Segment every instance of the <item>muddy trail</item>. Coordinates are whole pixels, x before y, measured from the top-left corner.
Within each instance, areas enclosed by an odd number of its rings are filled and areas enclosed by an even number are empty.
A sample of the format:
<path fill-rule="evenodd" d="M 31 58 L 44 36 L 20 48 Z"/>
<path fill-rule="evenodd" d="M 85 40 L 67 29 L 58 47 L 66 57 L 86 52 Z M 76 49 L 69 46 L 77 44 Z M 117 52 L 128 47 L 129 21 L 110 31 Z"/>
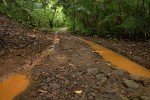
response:
<path fill-rule="evenodd" d="M 103 45 L 103 46 L 112 50 L 124 56 L 125 56 L 131 60 L 150 69 L 150 42 L 137 41 L 133 41 L 125 39 L 108 38 L 103 38 L 95 36 L 93 37 L 87 37 L 83 36 L 81 37 L 83 38 L 87 40 L 92 41 L 98 44 Z M 80 37 L 82 36 L 80 36 L 78 36 Z"/>
<path fill-rule="evenodd" d="M 0 23 L 1 21 L 0 30 L 1 31 L 0 40 L 1 43 L 0 48 L 1 52 L 0 57 L 0 96 L 1 100 L 58 100 L 150 100 L 150 70 L 147 69 L 137 64 L 140 67 L 134 67 L 141 71 L 134 74 L 128 70 L 118 68 L 112 63 L 105 58 L 101 52 L 97 52 L 96 48 L 100 46 L 93 43 L 91 46 L 91 42 L 84 41 L 62 30 L 55 32 L 43 32 L 36 29 L 32 29 L 19 24 L 4 16 L 0 16 Z M 142 72 L 144 74 L 138 74 Z"/>

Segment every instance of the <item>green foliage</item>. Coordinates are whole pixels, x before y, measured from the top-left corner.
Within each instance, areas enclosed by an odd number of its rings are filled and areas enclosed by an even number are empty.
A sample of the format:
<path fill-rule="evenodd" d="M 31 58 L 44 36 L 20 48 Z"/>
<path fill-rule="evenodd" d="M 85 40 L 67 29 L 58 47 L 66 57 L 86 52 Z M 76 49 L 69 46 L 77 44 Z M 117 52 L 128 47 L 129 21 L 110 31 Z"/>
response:
<path fill-rule="evenodd" d="M 0 5 L 0 12 L 5 13 L 9 16 L 16 20 L 16 21 L 33 26 L 40 27 L 45 27 L 49 28 L 50 26 L 50 21 L 52 20 L 54 24 L 54 27 L 62 27 L 64 25 L 65 21 L 65 16 L 61 10 L 62 10 L 62 6 L 57 6 L 57 0 L 14 0 L 10 1 L 10 0 L 7 2 L 7 6 L 5 2 L 1 2 Z M 57 12 L 55 15 L 55 10 L 57 10 Z"/>
<path fill-rule="evenodd" d="M 52 22 L 55 27 L 64 27 L 64 26 L 68 27 L 68 30 L 73 32 L 75 33 L 79 33 L 85 35 L 96 35 L 108 37 L 119 37 L 123 38 L 142 39 L 150 39 L 150 1 L 148 0 L 3 0 L 3 2 L 0 2 L 0 11 L 6 14 L 15 19 L 19 22 L 30 25 L 42 28 L 46 28 L 49 29 L 50 25 L 50 21 Z"/>
<path fill-rule="evenodd" d="M 107 36 L 116 37 L 126 38 L 139 39 L 150 39 L 150 1 L 148 0 L 59 0 L 61 4 L 62 4 L 64 8 L 63 10 L 66 15 L 68 20 L 67 22 L 69 26 L 69 30 L 71 30 L 77 33 L 83 34 L 86 35 L 95 35 L 104 36 L 109 37 Z M 75 30 L 74 27 L 74 22 L 75 24 Z M 76 14 L 75 15 L 75 16 L 72 15 Z"/>

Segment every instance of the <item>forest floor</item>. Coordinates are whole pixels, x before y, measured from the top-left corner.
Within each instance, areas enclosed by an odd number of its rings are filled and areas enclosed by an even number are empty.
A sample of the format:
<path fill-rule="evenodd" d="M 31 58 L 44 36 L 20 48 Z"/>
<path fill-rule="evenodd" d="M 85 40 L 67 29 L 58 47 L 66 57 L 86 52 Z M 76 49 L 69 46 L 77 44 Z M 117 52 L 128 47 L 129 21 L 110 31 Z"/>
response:
<path fill-rule="evenodd" d="M 30 84 L 25 91 L 18 95 L 15 99 L 18 100 L 129 100 L 150 100 L 150 79 L 143 79 L 132 75 L 125 71 L 121 70 L 114 69 L 112 65 L 110 65 L 98 54 L 92 50 L 89 46 L 82 42 L 76 37 L 65 32 L 66 31 L 50 32 L 43 32 L 36 29 L 32 29 L 24 26 L 13 21 L 6 16 L 0 15 L 0 78 L 0 82 L 4 81 L 11 76 L 17 73 L 21 73 L 28 74 L 30 82 Z M 133 42 L 129 41 L 108 39 L 100 38 L 85 38 L 101 44 L 115 51 L 125 55 L 134 61 L 149 68 L 150 62 L 150 44 L 145 42 Z"/>

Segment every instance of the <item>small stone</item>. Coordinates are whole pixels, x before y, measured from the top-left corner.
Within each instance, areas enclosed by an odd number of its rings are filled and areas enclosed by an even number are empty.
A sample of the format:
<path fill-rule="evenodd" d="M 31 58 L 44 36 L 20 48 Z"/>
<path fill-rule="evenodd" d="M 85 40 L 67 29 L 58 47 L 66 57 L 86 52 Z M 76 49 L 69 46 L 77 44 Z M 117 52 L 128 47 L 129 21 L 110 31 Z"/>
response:
<path fill-rule="evenodd" d="M 97 95 L 96 97 L 95 95 L 95 100 L 104 100 L 102 96 L 101 95 Z"/>
<path fill-rule="evenodd" d="M 66 86 L 70 85 L 70 84 L 69 80 L 66 80 L 65 83 Z"/>
<path fill-rule="evenodd" d="M 45 86 L 42 86 L 43 91 L 44 90 L 48 90 L 48 86 L 47 85 L 43 85 Z"/>
<path fill-rule="evenodd" d="M 107 81 L 107 76 L 106 78 L 104 74 L 98 74 L 100 75 L 96 75 L 96 77 L 99 81 L 96 82 L 96 85 L 99 85 L 97 86 L 101 85 Z"/>
<path fill-rule="evenodd" d="M 36 97 L 38 95 L 37 92 L 31 92 L 31 94 L 29 94 L 33 97 Z"/>
<path fill-rule="evenodd" d="M 75 65 L 70 63 L 67 65 L 70 67 L 75 67 Z"/>
<path fill-rule="evenodd" d="M 52 99 L 52 94 L 48 93 L 46 96 L 47 99 Z"/>
<path fill-rule="evenodd" d="M 115 70 L 111 73 L 121 76 L 125 73 L 125 71 L 120 69 L 118 70 L 119 69 Z"/>
<path fill-rule="evenodd" d="M 98 68 L 91 68 L 87 70 L 87 74 L 89 75 L 93 75 L 97 74 L 98 70 Z"/>
<path fill-rule="evenodd" d="M 139 85 L 135 82 L 133 80 L 129 80 L 125 79 L 123 81 L 124 85 L 128 87 L 129 88 L 135 89 L 139 88 Z"/>
<path fill-rule="evenodd" d="M 140 100 L 150 100 L 150 97 L 144 96 L 142 96 L 141 95 Z"/>
<path fill-rule="evenodd" d="M 97 76 L 96 74 L 96 78 L 99 80 L 103 79 L 105 76 L 104 74 L 98 74 Z"/>
<path fill-rule="evenodd" d="M 107 77 L 103 77 L 100 82 L 102 84 L 106 82 L 107 81 Z"/>
<path fill-rule="evenodd" d="M 38 74 L 34 74 L 33 73 L 32 78 L 34 81 L 38 81 L 39 79 L 40 73 L 36 73 Z"/>
<path fill-rule="evenodd" d="M 115 90 L 111 89 L 107 89 L 106 88 L 105 93 L 110 94 L 115 94 L 117 92 Z"/>
<path fill-rule="evenodd" d="M 88 98 L 88 100 L 94 100 L 94 98 L 91 94 Z"/>
<path fill-rule="evenodd" d="M 109 73 L 107 73 L 108 78 L 111 74 Z"/>
<path fill-rule="evenodd" d="M 150 87 L 150 79 L 146 80 L 144 80 L 143 83 L 144 87 Z"/>
<path fill-rule="evenodd" d="M 124 100 L 124 99 L 121 95 L 115 94 L 111 95 L 113 94 L 107 94 L 103 95 L 103 97 L 104 99 L 103 100 L 105 100 L 105 99 L 108 100 Z"/>
<path fill-rule="evenodd" d="M 138 98 L 134 98 L 131 100 L 141 100 Z"/>
<path fill-rule="evenodd" d="M 51 80 L 51 77 L 49 77 L 45 80 L 48 82 L 52 81 Z"/>
<path fill-rule="evenodd" d="M 52 83 L 51 85 L 50 83 L 50 87 L 55 90 L 60 88 L 60 85 L 56 83 Z"/>
<path fill-rule="evenodd" d="M 131 75 L 130 73 L 129 77 L 133 80 L 136 81 L 140 81 L 140 78 L 134 75 Z"/>

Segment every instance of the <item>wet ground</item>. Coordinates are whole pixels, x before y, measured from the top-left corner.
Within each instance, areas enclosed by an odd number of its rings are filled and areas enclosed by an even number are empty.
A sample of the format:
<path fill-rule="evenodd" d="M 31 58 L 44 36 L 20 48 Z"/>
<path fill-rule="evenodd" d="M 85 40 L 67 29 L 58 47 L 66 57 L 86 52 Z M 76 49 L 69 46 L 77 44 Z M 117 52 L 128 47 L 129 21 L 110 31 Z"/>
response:
<path fill-rule="evenodd" d="M 0 39 L 1 41 L 1 45 L 0 49 L 2 53 L 0 57 L 0 75 L 1 79 L 0 86 L 0 97 L 5 99 L 1 100 L 7 100 L 3 97 L 11 97 L 6 99 L 10 100 L 13 98 L 16 100 L 150 100 L 150 80 L 134 76 L 125 70 L 115 69 L 116 66 L 105 60 L 103 56 L 98 53 L 91 47 L 79 39 L 63 31 L 55 32 L 57 33 L 46 32 L 46 33 L 38 31 L 38 30 L 25 27 L 15 22 L 4 16 L 0 16 L 0 20 L 3 24 L 0 25 L 0 30 L 2 34 Z M 18 90 L 17 83 L 23 80 L 23 84 L 19 84 L 19 91 L 20 92 L 16 91 L 14 95 L 9 96 L 7 93 L 11 93 L 12 90 Z M 145 65 L 144 60 L 149 58 L 148 51 L 144 51 L 145 54 L 148 54 L 142 61 Z M 21 75 L 18 80 L 18 74 Z M 118 48 L 124 49 L 124 47 L 120 47 Z M 129 51 L 125 49 L 125 52 Z M 136 55 L 133 56 L 136 57 Z"/>
<path fill-rule="evenodd" d="M 79 39 L 84 42 L 94 49 L 95 52 L 99 53 L 99 55 L 101 55 L 103 59 L 104 59 L 109 62 L 109 63 L 113 65 L 113 68 L 125 70 L 129 72 L 130 74 L 135 75 L 139 77 L 146 78 L 150 78 L 150 70 L 149 70 L 143 66 L 141 66 L 138 64 L 123 56 L 117 53 L 102 46 L 103 45 L 96 44 L 93 42 L 82 39 Z"/>
<path fill-rule="evenodd" d="M 81 37 L 87 40 L 95 42 L 95 43 L 103 45 L 103 46 L 112 50 L 120 54 L 125 56 L 133 61 L 150 69 L 150 42 L 136 41 L 127 40 L 123 39 L 109 38 L 93 37 L 85 37 L 83 36 Z"/>

